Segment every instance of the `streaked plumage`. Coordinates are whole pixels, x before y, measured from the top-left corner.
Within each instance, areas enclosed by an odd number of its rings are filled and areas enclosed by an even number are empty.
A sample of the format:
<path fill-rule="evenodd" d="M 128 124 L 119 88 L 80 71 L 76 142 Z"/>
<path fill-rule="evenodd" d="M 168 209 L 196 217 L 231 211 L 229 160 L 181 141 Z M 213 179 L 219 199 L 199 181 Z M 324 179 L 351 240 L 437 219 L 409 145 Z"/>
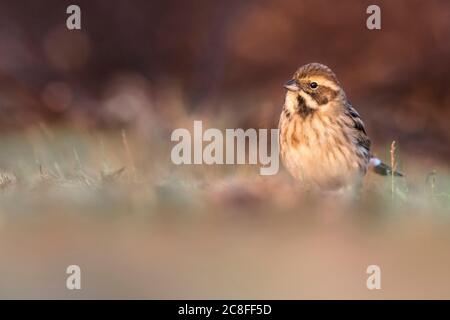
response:
<path fill-rule="evenodd" d="M 367 135 L 364 124 L 358 112 L 348 101 L 344 92 L 335 74 L 327 66 L 317 63 L 312 63 L 301 67 L 285 85 L 287 92 L 279 123 L 280 134 L 279 138 L 281 158 L 288 171 L 305 186 L 325 190 L 335 190 L 345 187 L 358 186 L 368 169 L 371 159 L 370 147 L 371 143 Z"/>

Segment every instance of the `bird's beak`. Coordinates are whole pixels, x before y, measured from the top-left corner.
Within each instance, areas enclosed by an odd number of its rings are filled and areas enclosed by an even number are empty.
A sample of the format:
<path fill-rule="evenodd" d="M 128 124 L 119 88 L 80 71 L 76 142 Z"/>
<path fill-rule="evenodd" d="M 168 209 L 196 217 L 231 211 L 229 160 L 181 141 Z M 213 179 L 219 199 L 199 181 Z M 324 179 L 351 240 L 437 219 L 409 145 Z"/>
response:
<path fill-rule="evenodd" d="M 286 83 L 284 86 L 287 90 L 292 91 L 299 91 L 300 89 L 300 88 L 297 82 L 293 79 L 292 79 L 287 82 Z"/>

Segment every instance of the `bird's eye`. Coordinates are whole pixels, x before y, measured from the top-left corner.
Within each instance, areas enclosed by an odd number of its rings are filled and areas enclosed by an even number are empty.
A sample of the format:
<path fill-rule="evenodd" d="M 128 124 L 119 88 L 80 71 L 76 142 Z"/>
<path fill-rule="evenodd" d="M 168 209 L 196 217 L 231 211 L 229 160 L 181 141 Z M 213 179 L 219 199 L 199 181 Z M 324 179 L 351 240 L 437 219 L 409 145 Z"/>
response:
<path fill-rule="evenodd" d="M 309 86 L 311 87 L 309 88 L 316 89 L 318 86 L 317 82 L 311 82 Z"/>

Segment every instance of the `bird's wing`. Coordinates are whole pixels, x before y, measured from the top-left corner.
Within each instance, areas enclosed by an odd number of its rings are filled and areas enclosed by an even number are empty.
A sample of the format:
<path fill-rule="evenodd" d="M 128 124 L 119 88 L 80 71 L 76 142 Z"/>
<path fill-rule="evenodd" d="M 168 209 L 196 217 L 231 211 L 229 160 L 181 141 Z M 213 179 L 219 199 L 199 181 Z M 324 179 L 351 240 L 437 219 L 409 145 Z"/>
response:
<path fill-rule="evenodd" d="M 346 107 L 345 113 L 352 121 L 353 126 L 356 132 L 356 136 L 358 145 L 359 146 L 367 150 L 367 155 L 370 155 L 370 152 L 371 142 L 369 138 L 365 129 L 365 126 L 359 114 L 353 106 L 349 103 L 348 103 Z"/>
<path fill-rule="evenodd" d="M 405 175 L 397 171 L 393 171 L 391 167 L 372 155 L 370 151 L 371 142 L 367 135 L 363 122 L 359 114 L 354 107 L 348 103 L 346 113 L 352 120 L 354 124 L 354 128 L 358 131 L 357 136 L 358 145 L 366 149 L 369 155 L 370 161 L 369 165 L 375 173 L 382 175 L 389 175 L 393 174 L 395 176 L 401 177 Z"/>

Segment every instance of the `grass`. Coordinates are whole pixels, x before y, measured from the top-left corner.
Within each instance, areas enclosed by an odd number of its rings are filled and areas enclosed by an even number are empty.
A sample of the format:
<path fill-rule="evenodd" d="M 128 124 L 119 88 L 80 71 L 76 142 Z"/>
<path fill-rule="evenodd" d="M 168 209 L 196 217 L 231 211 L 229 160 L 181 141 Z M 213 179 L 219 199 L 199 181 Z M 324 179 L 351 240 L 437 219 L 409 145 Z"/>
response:
<path fill-rule="evenodd" d="M 149 136 L 139 135 L 130 130 L 96 131 L 66 127 L 52 128 L 42 125 L 21 133 L 4 136 L 0 141 L 0 164 L 3 172 L 0 176 L 0 271 L 3 276 L 0 297 L 48 297 L 73 298 L 73 294 L 64 289 L 64 271 L 68 264 L 79 264 L 88 278 L 79 297 L 198 298 L 305 298 L 450 297 L 450 275 L 444 271 L 450 266 L 449 244 L 450 214 L 450 179 L 445 164 L 431 168 L 417 159 L 398 152 L 396 143 L 385 149 L 392 155 L 391 165 L 406 173 L 406 178 L 379 177 L 369 173 L 359 202 L 353 203 L 334 197 L 318 197 L 302 193 L 283 169 L 275 176 L 260 177 L 257 166 L 176 166 L 170 163 L 170 132 L 155 131 Z M 384 275 L 381 293 L 365 290 L 365 270 L 369 264 L 380 264 Z M 406 270 L 418 280 L 412 285 L 404 277 Z"/>
<path fill-rule="evenodd" d="M 396 144 L 394 140 L 391 144 L 390 152 L 391 156 L 391 169 L 392 167 L 391 174 L 391 190 L 392 200 L 394 200 L 395 196 L 395 173 L 397 170 L 397 165 L 395 155 L 396 148 Z"/>
<path fill-rule="evenodd" d="M 185 196 L 194 202 L 208 203 L 211 199 L 221 199 L 220 192 L 231 200 L 235 188 L 241 201 L 246 203 L 259 202 L 267 204 L 272 209 L 278 205 L 283 208 L 282 201 L 275 199 L 286 197 L 286 188 L 290 188 L 291 193 L 296 194 L 295 182 L 281 169 L 279 175 L 264 177 L 259 175 L 257 166 L 242 165 L 236 166 L 218 166 L 196 165 L 174 166 L 169 159 L 172 145 L 169 133 L 159 133 L 149 137 L 130 134 L 125 130 L 111 131 L 90 131 L 62 128 L 50 128 L 42 125 L 28 130 L 27 134 L 10 135 L 0 140 L 0 147 L 4 151 L 0 159 L 0 164 L 3 170 L 0 180 L 0 188 L 3 193 L 19 194 L 26 192 L 58 193 L 58 189 L 64 189 L 68 196 L 72 193 L 77 195 L 84 190 L 93 190 L 97 192 L 113 189 L 133 196 L 147 191 L 142 200 L 152 199 L 158 203 L 160 194 L 167 198 L 167 193 L 174 192 L 173 199 L 165 199 L 164 201 L 176 202 Z M 431 210 L 435 210 L 436 203 L 443 209 L 448 209 L 448 199 L 450 195 L 449 180 L 445 166 L 440 167 L 438 175 L 436 170 L 421 166 L 419 162 L 407 161 L 402 169 L 406 174 L 406 178 L 391 177 L 385 178 L 369 174 L 366 180 L 362 198 L 377 202 L 384 206 L 392 202 L 408 207 L 410 203 L 421 202 Z M 396 141 L 393 141 L 390 147 L 391 166 L 396 170 L 398 166 Z M 389 195 L 393 201 L 385 201 Z M 270 193 L 270 197 L 266 197 L 266 192 Z M 303 206 L 301 202 L 295 204 Z"/>
<path fill-rule="evenodd" d="M 174 166 L 170 160 L 170 133 L 160 132 L 148 137 L 129 133 L 125 130 L 109 131 L 89 131 L 72 128 L 52 128 L 42 125 L 28 130 L 26 134 L 9 135 L 0 140 L 0 147 L 4 151 L 0 159 L 0 164 L 3 172 L 0 176 L 0 189 L 3 194 L 0 200 L 0 206 L 16 197 L 23 198 L 23 205 L 39 193 L 41 205 L 45 198 L 60 199 L 54 203 L 58 210 L 65 210 L 63 199 L 75 201 L 84 212 L 83 203 L 95 206 L 95 210 L 103 212 L 102 199 L 109 199 L 108 194 L 120 195 L 114 202 L 127 208 L 123 214 L 131 214 L 135 211 L 145 214 L 158 214 L 160 207 L 207 212 L 230 208 L 249 211 L 259 207 L 268 212 L 275 212 L 300 208 L 304 211 L 309 209 L 307 203 L 315 197 L 297 190 L 295 183 L 282 168 L 278 175 L 263 177 L 258 174 L 258 166 L 241 165 L 237 166 L 218 166 L 196 165 Z M 405 211 L 418 208 L 433 213 L 447 212 L 449 208 L 450 180 L 444 166 L 439 169 L 439 173 L 415 162 L 405 161 L 401 170 L 406 174 L 406 178 L 391 177 L 379 177 L 373 174 L 368 175 L 356 213 L 377 211 L 381 214 L 392 211 Z M 396 141 L 390 145 L 391 165 L 395 170 L 398 166 Z M 30 211 L 35 203 L 29 202 Z M 408 159 L 408 155 L 402 155 L 402 159 Z"/>

